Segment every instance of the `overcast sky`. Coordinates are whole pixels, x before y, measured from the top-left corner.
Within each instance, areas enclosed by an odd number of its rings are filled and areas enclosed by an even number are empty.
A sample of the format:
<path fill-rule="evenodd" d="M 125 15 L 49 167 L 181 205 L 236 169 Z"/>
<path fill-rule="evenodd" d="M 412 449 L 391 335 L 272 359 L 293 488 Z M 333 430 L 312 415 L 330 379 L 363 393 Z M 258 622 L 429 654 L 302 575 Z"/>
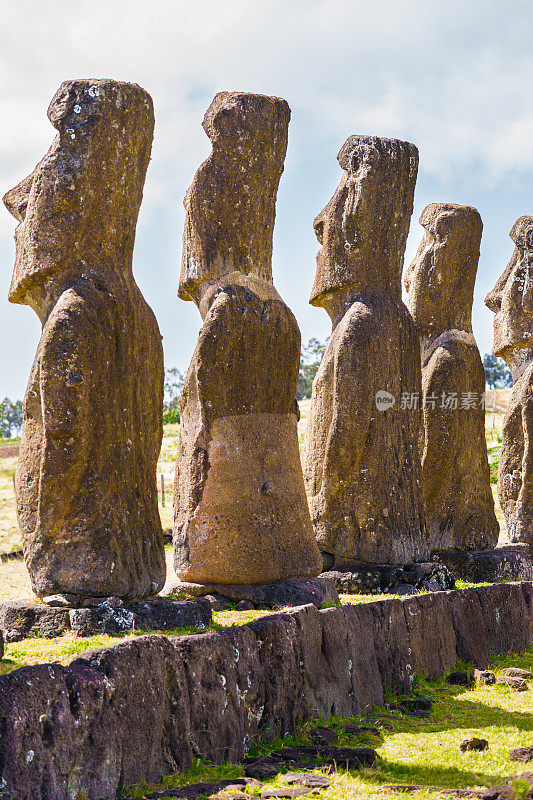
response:
<path fill-rule="evenodd" d="M 140 83 L 153 96 L 156 118 L 155 138 L 137 233 L 134 268 L 137 281 L 156 314 L 163 334 L 166 365 L 186 370 L 201 323 L 195 304 L 177 299 L 183 218 L 182 199 L 196 169 L 211 149 L 200 123 L 213 95 L 220 90 L 246 90 L 285 97 L 292 110 L 286 166 L 279 188 L 274 246 L 274 282 L 298 318 L 304 342 L 313 336 L 324 339 L 331 328 L 325 311 L 308 306 L 318 248 L 311 221 L 329 199 L 341 176 L 335 155 L 349 134 L 371 134 L 410 140 L 420 148 L 420 167 L 406 260 L 412 259 L 422 232 L 417 219 L 428 202 L 452 202 L 476 206 L 482 215 L 484 230 L 474 305 L 474 329 L 482 354 L 492 345 L 492 315 L 482 302 L 512 254 L 509 230 L 519 216 L 533 213 L 533 56 L 533 3 L 529 0 L 371 0 L 141 0 L 47 0 L 1 0 L 0 57 L 0 189 L 2 194 L 31 171 L 49 147 L 55 133 L 46 116 L 47 105 L 62 80 L 86 77 L 107 77 Z M 0 212 L 0 397 L 22 398 L 40 333 L 39 321 L 31 308 L 7 303 L 14 254 L 14 219 L 2 208 Z"/>

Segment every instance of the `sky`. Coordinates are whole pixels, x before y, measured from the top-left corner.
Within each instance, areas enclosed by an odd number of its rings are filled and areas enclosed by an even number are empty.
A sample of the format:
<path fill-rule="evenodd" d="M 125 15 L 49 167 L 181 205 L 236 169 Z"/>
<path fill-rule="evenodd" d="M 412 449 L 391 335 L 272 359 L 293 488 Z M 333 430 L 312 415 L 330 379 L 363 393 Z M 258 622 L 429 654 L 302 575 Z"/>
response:
<path fill-rule="evenodd" d="M 423 233 L 417 218 L 429 202 L 451 202 L 476 206 L 482 217 L 484 226 L 473 313 L 474 331 L 482 354 L 492 349 L 492 314 L 482 303 L 511 256 L 510 228 L 519 216 L 533 213 L 533 107 L 529 93 L 533 84 L 533 3 L 529 0 L 379 0 L 132 0 L 16 0 L 0 0 L 2 24 L 0 31 L 0 193 L 4 193 L 34 169 L 55 135 L 45 111 L 60 82 L 67 79 L 105 77 L 140 83 L 155 100 L 156 130 L 136 239 L 134 273 L 141 290 L 155 312 L 163 335 L 166 366 L 186 371 L 202 321 L 195 304 L 177 299 L 184 213 L 182 200 L 198 166 L 211 150 L 200 122 L 216 91 L 241 90 L 285 97 L 292 110 L 287 158 L 278 193 L 273 262 L 274 284 L 299 321 L 303 343 L 313 336 L 324 340 L 331 330 L 328 315 L 308 305 L 318 246 L 311 222 L 330 198 L 342 175 L 335 156 L 351 133 L 401 138 L 416 143 L 421 156 L 405 264 L 411 261 Z M 14 219 L 0 207 L 0 397 L 22 398 L 40 334 L 40 323 L 32 309 L 6 301 L 14 259 Z"/>

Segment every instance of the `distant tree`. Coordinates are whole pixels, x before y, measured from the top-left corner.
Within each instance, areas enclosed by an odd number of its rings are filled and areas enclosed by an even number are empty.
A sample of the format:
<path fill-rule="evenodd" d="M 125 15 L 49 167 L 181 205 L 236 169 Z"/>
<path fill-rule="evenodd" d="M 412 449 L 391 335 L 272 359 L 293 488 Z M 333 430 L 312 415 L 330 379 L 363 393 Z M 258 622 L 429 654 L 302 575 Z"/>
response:
<path fill-rule="evenodd" d="M 163 413 L 163 424 L 178 422 L 180 421 L 179 408 L 179 398 L 183 388 L 184 382 L 184 377 L 180 370 L 174 367 L 165 370 L 164 394 Z"/>
<path fill-rule="evenodd" d="M 22 406 L 22 401 L 18 400 L 13 402 L 7 397 L 0 401 L 0 438 L 9 438 L 20 434 L 23 419 Z"/>
<path fill-rule="evenodd" d="M 327 345 L 328 340 L 324 343 L 313 337 L 308 341 L 307 345 L 302 346 L 300 365 L 297 388 L 297 399 L 299 400 L 311 398 L 313 380 L 317 372 Z"/>
<path fill-rule="evenodd" d="M 512 386 L 512 376 L 510 370 L 502 359 L 491 354 L 485 354 L 483 358 L 483 364 L 485 372 L 485 379 L 486 385 L 489 389 L 500 388 L 508 388 Z"/>

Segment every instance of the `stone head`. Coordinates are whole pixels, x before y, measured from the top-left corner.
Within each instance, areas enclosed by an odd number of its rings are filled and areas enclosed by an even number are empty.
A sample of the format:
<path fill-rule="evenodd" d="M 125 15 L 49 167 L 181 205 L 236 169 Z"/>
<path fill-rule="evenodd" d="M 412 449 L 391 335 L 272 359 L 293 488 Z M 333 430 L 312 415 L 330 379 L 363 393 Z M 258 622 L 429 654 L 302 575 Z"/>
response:
<path fill-rule="evenodd" d="M 403 282 L 408 293 L 408 307 L 421 335 L 426 336 L 440 333 L 445 330 L 456 329 L 471 332 L 471 313 L 483 225 L 478 211 L 472 207 L 446 203 L 432 203 L 425 208 L 419 220 L 425 231 L 415 258 L 406 271 Z"/>
<path fill-rule="evenodd" d="M 328 308 L 331 296 L 345 291 L 386 292 L 401 300 L 401 276 L 406 241 L 409 229 L 418 164 L 418 151 L 414 144 L 397 140 L 368 136 L 350 136 L 338 154 L 338 162 L 345 172 L 334 195 L 314 221 L 314 229 L 321 246 L 317 256 L 316 276 L 310 299 L 311 304 Z"/>
<path fill-rule="evenodd" d="M 184 200 L 186 213 L 179 295 L 183 300 L 193 300 L 198 304 L 204 291 L 227 273 L 238 272 L 272 283 L 272 245 L 277 189 L 282 174 L 287 145 L 290 110 L 287 102 L 279 98 L 240 92 L 223 92 L 216 95 L 204 117 L 203 126 L 212 143 L 212 153 L 199 168 Z"/>
<path fill-rule="evenodd" d="M 103 273 L 115 271 L 130 272 L 136 225 L 151 148 L 154 124 L 153 104 L 149 94 L 138 85 L 105 79 L 67 81 L 60 86 L 48 107 L 48 117 L 58 133 L 50 149 L 31 174 L 4 196 L 5 206 L 20 223 L 15 232 L 16 260 L 9 295 L 10 302 L 38 305 L 43 286 L 56 276 L 73 270 Z"/>
<path fill-rule="evenodd" d="M 533 354 L 533 217 L 524 216 L 519 218 L 511 230 L 510 236 L 515 246 L 512 256 L 507 266 L 491 292 L 485 297 L 485 304 L 495 313 L 494 324 L 494 338 L 493 353 L 505 359 L 512 370 Z"/>

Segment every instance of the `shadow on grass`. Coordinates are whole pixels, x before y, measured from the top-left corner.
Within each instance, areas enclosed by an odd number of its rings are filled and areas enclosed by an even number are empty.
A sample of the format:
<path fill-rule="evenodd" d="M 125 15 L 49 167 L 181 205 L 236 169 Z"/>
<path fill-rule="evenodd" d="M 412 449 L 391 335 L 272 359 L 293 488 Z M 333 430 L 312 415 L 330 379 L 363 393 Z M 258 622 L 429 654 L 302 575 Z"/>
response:
<path fill-rule="evenodd" d="M 450 789 L 465 789 L 477 786 L 490 787 L 502 781 L 499 777 L 481 768 L 478 772 L 466 768 L 417 765 L 391 762 L 384 759 L 381 763 L 371 770 L 355 770 L 343 771 L 351 777 L 361 779 L 377 787 L 389 784 L 409 784 L 420 785 L 424 787 L 438 787 Z"/>

